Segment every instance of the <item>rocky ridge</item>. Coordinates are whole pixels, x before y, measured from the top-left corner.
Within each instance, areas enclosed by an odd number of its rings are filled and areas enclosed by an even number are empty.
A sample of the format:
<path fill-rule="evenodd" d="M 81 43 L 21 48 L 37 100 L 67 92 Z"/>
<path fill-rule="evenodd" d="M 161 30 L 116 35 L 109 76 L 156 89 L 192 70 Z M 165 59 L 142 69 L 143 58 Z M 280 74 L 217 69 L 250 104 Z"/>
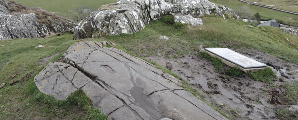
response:
<path fill-rule="evenodd" d="M 0 0 L 0 40 L 22 38 L 44 37 L 52 33 L 62 33 L 71 30 L 74 26 L 74 24 L 70 21 L 66 19 L 57 16 L 53 14 L 43 10 L 39 8 L 28 8 L 24 6 L 15 3 L 15 2 L 7 0 Z"/>
<path fill-rule="evenodd" d="M 40 91 L 46 94 L 51 95 L 60 100 L 64 100 L 72 93 L 79 89 L 83 90 L 87 96 L 91 99 L 93 105 L 99 109 L 112 120 L 154 120 L 166 118 L 184 120 L 204 119 L 208 120 L 215 119 L 226 119 L 222 115 L 181 87 L 181 81 L 172 76 L 157 69 L 152 65 L 141 59 L 129 55 L 122 51 L 115 48 L 102 47 L 106 42 L 102 43 L 98 42 L 86 41 L 88 42 L 80 42 L 71 46 L 63 56 L 58 61 L 50 63 L 34 78 L 34 82 Z"/>
<path fill-rule="evenodd" d="M 116 35 L 124 33 L 129 34 L 137 32 L 143 29 L 151 20 L 155 20 L 159 19 L 162 15 L 170 15 L 170 14 L 175 16 L 175 22 L 188 23 L 196 23 L 190 25 L 193 26 L 203 24 L 200 17 L 204 15 L 219 15 L 224 17 L 228 16 L 230 17 L 239 18 L 234 12 L 234 11 L 224 6 L 218 6 L 213 3 L 206 0 L 120 0 L 116 3 L 102 6 L 99 10 L 95 11 L 85 19 L 80 22 L 74 29 L 74 39 L 79 39 L 97 37 L 101 37 L 107 35 Z"/>

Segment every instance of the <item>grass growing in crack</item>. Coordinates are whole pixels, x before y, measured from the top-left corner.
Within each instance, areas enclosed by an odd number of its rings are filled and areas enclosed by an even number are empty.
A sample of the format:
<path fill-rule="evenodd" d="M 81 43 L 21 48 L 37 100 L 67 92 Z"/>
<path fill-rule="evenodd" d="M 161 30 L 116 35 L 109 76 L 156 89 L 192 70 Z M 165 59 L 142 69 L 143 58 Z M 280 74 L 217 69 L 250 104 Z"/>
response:
<path fill-rule="evenodd" d="M 256 71 L 257 72 L 249 72 L 249 76 L 253 79 L 257 81 L 266 82 L 264 83 L 269 83 L 273 81 L 276 77 L 274 73 L 271 68 L 268 67 L 268 68 Z"/>
<path fill-rule="evenodd" d="M 237 107 L 236 109 L 229 108 L 228 110 L 227 110 L 230 115 L 231 115 L 230 118 L 230 119 L 234 120 L 232 119 L 237 119 L 241 118 L 240 113 L 243 111 L 241 109 Z"/>
<path fill-rule="evenodd" d="M 279 119 L 284 120 L 290 120 L 297 119 L 298 115 L 298 113 L 296 113 L 292 111 L 290 111 L 284 108 L 278 107 L 275 111 L 275 113 Z"/>

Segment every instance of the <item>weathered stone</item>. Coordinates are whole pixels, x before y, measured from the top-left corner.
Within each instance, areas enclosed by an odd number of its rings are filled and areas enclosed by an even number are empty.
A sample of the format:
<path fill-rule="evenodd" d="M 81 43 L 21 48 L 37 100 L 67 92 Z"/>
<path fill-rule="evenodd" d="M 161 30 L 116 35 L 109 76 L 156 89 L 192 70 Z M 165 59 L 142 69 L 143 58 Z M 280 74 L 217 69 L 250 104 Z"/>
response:
<path fill-rule="evenodd" d="M 74 39 L 79 39 L 96 37 L 100 37 L 108 35 L 118 35 L 123 33 L 127 34 L 131 34 L 137 32 L 141 30 L 152 20 L 157 20 L 162 16 L 171 14 L 175 16 L 175 21 L 190 24 L 190 26 L 194 26 L 203 24 L 201 19 L 197 17 L 205 15 L 219 15 L 225 18 L 225 14 L 231 17 L 239 18 L 232 10 L 224 6 L 218 6 L 213 3 L 206 0 L 119 0 L 118 3 L 102 6 L 99 10 L 95 11 L 90 15 L 79 23 L 74 30 Z"/>
<path fill-rule="evenodd" d="M 199 100 L 190 93 L 184 90 L 181 86 L 181 82 L 169 74 L 163 72 L 143 60 L 129 55 L 118 49 L 112 48 L 101 47 L 99 42 L 94 42 L 89 41 L 78 43 L 70 47 L 66 53 L 61 57 L 60 62 L 55 62 L 51 63 L 38 74 L 34 79 L 35 84 L 40 91 L 46 94 L 51 95 L 60 100 L 64 100 L 72 93 L 81 88 L 91 100 L 93 105 L 107 115 L 109 119 L 122 120 L 122 119 L 137 120 L 147 120 L 167 118 L 179 119 L 184 120 L 201 118 L 204 119 L 226 119 L 218 113 L 202 102 L 198 102 Z"/>
<path fill-rule="evenodd" d="M 52 33 L 60 33 L 68 31 L 72 29 L 74 25 L 72 22 L 66 19 L 57 16 L 51 13 L 45 11 L 39 8 L 27 8 L 14 2 L 5 0 L 0 0 L 0 40 L 22 38 L 44 37 Z"/>
<path fill-rule="evenodd" d="M 190 27 L 194 27 L 199 25 L 203 25 L 203 22 L 201 18 L 194 18 L 193 16 L 189 15 L 184 15 L 178 14 L 174 16 L 174 20 L 175 22 L 179 22 L 184 24 L 188 24 Z"/>
<path fill-rule="evenodd" d="M 159 39 L 162 40 L 168 40 L 170 39 L 166 36 L 160 36 Z"/>
<path fill-rule="evenodd" d="M 0 89 L 5 87 L 6 83 L 3 83 L 0 85 Z"/>

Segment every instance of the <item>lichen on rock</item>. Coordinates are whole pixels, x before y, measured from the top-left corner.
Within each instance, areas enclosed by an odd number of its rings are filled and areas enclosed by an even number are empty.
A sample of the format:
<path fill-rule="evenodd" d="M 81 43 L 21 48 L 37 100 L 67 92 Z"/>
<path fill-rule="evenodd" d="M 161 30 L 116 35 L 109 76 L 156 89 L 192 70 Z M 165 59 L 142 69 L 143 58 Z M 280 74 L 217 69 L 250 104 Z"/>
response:
<path fill-rule="evenodd" d="M 69 20 L 60 17 L 48 12 L 43 10 L 40 8 L 28 8 L 24 6 L 15 3 L 15 2 L 7 0 L 0 0 L 0 40 L 22 38 L 44 37 L 52 33 L 62 33 L 68 31 L 70 31 L 74 26 L 74 24 Z"/>
<path fill-rule="evenodd" d="M 218 6 L 213 3 L 206 0 L 120 0 L 115 4 L 105 5 L 98 10 L 93 12 L 93 13 L 83 20 L 75 27 L 74 32 L 74 39 L 78 39 L 100 37 L 107 35 L 118 35 L 123 33 L 127 34 L 131 34 L 139 31 L 143 29 L 151 20 L 155 20 L 159 19 L 162 15 L 170 15 L 178 16 L 176 22 L 182 22 L 189 23 L 193 26 L 200 25 L 202 24 L 200 17 L 204 15 L 217 15 L 222 16 L 225 18 L 227 14 L 232 18 L 239 18 L 232 10 L 224 6 Z"/>

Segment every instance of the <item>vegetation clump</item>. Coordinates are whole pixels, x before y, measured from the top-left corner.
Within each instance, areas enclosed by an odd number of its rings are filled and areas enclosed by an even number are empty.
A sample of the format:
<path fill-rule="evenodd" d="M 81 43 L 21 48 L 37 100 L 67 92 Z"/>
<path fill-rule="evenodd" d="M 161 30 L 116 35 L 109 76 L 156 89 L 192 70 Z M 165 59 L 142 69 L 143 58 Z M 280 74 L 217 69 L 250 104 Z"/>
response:
<path fill-rule="evenodd" d="M 286 90 L 283 95 L 282 97 L 283 101 L 287 101 L 287 104 L 291 104 L 296 105 L 298 104 L 297 99 L 298 101 L 298 82 L 296 81 L 294 82 L 288 83 L 282 86 L 286 89 Z"/>
<path fill-rule="evenodd" d="M 222 61 L 217 58 L 215 58 L 211 56 L 207 53 L 203 52 L 200 52 L 199 55 L 200 56 L 203 58 L 205 58 L 209 60 L 211 60 L 211 62 L 217 71 L 221 71 L 222 73 L 226 75 L 231 76 L 237 77 L 242 75 L 245 73 L 239 69 L 234 67 L 230 67 L 221 62 Z"/>
<path fill-rule="evenodd" d="M 274 73 L 271 68 L 268 67 L 268 68 L 256 71 L 257 72 L 249 72 L 249 76 L 256 81 L 260 81 L 262 82 L 269 83 L 273 81 L 276 77 Z"/>
<path fill-rule="evenodd" d="M 292 111 L 288 110 L 284 108 L 279 107 L 279 108 L 276 109 L 275 113 L 279 119 L 284 120 L 290 120 L 297 119 L 298 113 L 296 113 Z"/>

